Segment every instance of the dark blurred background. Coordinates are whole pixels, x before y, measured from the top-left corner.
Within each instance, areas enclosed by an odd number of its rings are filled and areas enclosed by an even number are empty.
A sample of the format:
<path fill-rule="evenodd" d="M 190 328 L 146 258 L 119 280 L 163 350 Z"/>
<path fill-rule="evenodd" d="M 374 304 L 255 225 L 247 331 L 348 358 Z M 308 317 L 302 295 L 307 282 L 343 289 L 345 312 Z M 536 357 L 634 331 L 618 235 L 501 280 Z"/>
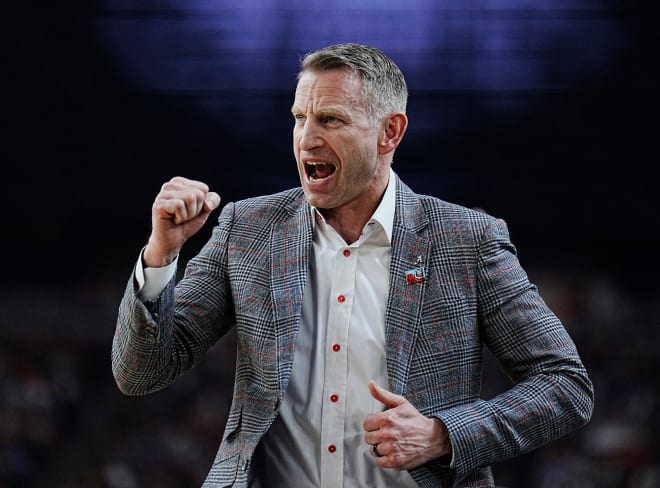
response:
<path fill-rule="evenodd" d="M 177 174 L 207 181 L 226 201 L 285 189 L 298 183 L 291 147 L 291 104 L 299 57 L 308 51 L 335 42 L 355 41 L 375 45 L 390 54 L 405 71 L 410 89 L 409 130 L 395 160 L 395 171 L 416 190 L 469 206 L 479 207 L 507 221 L 521 261 L 576 341 L 596 386 L 596 408 L 589 426 L 534 452 L 494 467 L 497 484 L 511 488 L 660 487 L 658 381 L 659 331 L 658 295 L 659 203 L 655 166 L 659 161 L 658 16 L 643 2 L 567 0 L 435 1 L 342 0 L 315 5 L 301 0 L 228 2 L 203 0 L 77 1 L 49 5 L 30 2 L 4 10 L 3 117 L 3 262 L 0 319 L 0 488 L 39 487 L 197 487 L 208 471 L 221 437 L 231 392 L 234 355 L 231 335 L 217 345 L 204 364 L 168 390 L 143 398 L 124 397 L 116 388 L 110 369 L 110 350 L 118 302 L 149 230 L 151 203 L 162 182 Z M 494 395 L 508 384 L 490 358 L 484 371 L 484 396 Z M 185 250 L 184 261 L 204 243 L 214 222 L 214 217 Z"/>

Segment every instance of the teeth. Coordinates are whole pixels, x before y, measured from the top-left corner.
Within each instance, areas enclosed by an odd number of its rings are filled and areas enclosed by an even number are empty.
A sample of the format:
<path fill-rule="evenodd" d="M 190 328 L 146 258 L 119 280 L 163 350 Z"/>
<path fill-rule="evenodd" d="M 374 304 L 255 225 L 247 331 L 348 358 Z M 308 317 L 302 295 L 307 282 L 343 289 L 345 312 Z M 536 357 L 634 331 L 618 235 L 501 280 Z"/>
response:
<path fill-rule="evenodd" d="M 327 178 L 335 172 L 336 168 L 332 165 L 328 163 L 321 161 L 306 161 L 305 165 L 307 169 L 307 175 L 310 181 L 315 182 L 323 180 Z M 317 175 L 317 167 L 326 167 L 326 166 L 330 169 L 327 171 L 321 171 L 326 174 L 322 177 Z"/>

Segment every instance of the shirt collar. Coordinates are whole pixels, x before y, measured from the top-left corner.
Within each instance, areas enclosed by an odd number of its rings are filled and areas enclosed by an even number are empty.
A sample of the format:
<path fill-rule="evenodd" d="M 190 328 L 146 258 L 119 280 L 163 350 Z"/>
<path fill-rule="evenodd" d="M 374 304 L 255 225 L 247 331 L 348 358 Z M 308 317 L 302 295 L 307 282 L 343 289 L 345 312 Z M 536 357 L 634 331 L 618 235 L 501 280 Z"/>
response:
<path fill-rule="evenodd" d="M 368 222 L 378 222 L 382 227 L 386 234 L 388 240 L 391 245 L 395 209 L 396 195 L 396 175 L 391 167 L 388 184 L 381 200 L 373 215 Z M 311 206 L 311 209 L 314 225 L 316 225 L 318 219 L 324 220 L 323 217 L 316 207 Z"/>

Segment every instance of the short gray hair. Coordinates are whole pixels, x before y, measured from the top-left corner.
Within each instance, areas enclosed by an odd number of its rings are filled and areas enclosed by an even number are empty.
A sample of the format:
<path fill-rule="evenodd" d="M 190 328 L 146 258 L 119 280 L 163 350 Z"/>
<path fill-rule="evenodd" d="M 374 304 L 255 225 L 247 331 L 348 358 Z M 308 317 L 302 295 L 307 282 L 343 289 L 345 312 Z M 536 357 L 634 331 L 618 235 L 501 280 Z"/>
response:
<path fill-rule="evenodd" d="M 357 74 L 363 80 L 363 93 L 368 111 L 372 121 L 376 123 L 383 119 L 389 112 L 406 112 L 408 94 L 406 82 L 403 74 L 395 62 L 380 50 L 370 46 L 354 43 L 345 43 L 328 46 L 306 54 L 301 60 L 298 80 L 305 71 L 321 71 L 339 69 L 347 69 Z"/>

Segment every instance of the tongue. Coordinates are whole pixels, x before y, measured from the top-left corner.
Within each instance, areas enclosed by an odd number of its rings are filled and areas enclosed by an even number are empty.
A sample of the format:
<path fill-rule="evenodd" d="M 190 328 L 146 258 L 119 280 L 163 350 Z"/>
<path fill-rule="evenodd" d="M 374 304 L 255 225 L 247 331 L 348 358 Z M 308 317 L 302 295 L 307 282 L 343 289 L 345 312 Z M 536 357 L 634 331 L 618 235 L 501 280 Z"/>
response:
<path fill-rule="evenodd" d="M 334 167 L 331 165 L 324 164 L 322 165 L 316 165 L 315 168 L 315 177 L 320 178 L 325 178 L 327 177 L 334 172 Z"/>

